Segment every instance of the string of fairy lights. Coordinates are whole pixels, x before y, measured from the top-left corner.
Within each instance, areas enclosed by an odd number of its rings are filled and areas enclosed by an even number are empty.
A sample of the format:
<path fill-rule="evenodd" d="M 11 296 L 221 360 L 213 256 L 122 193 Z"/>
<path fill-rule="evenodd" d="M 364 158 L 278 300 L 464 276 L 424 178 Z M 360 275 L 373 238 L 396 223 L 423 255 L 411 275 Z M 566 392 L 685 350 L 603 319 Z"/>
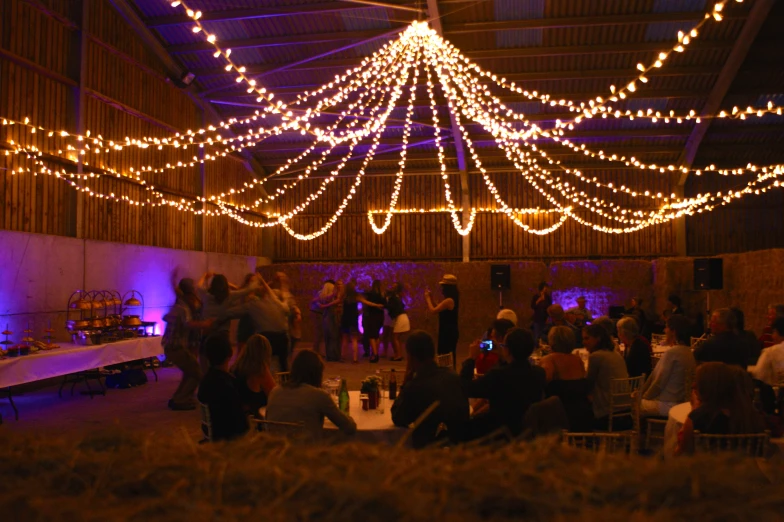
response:
<path fill-rule="evenodd" d="M 305 91 L 288 104 L 259 83 L 202 22 L 202 13 L 182 1 L 169 2 L 174 8 L 182 8 L 193 22 L 192 31 L 203 36 L 236 84 L 255 96 L 259 107 L 251 115 L 172 135 L 111 139 L 87 131 L 82 135 L 35 125 L 30 119 L 2 119 L 3 126 L 20 128 L 52 142 L 46 153 L 17 133 L 4 154 L 24 157 L 30 165 L 11 169 L 11 174 L 51 175 L 89 196 L 139 206 L 164 206 L 201 215 L 226 216 L 252 227 L 280 227 L 299 240 L 312 240 L 329 231 L 357 195 L 369 165 L 373 162 L 393 111 L 405 107 L 397 167 L 387 209 L 367 211 L 368 222 L 376 234 L 386 233 L 395 214 L 449 213 L 456 232 L 464 236 L 471 232 L 478 214 L 501 213 L 526 232 L 543 235 L 553 232 L 569 219 L 606 233 L 629 233 L 687 215 L 709 211 L 745 196 L 781 188 L 784 165 L 753 165 L 730 169 L 709 165 L 698 170 L 675 164 L 654 164 L 626 155 L 575 144 L 568 134 L 591 118 L 640 119 L 653 123 L 696 123 L 706 118 L 750 119 L 782 114 L 782 108 L 770 101 L 763 107 L 735 107 L 712 114 L 700 114 L 696 108 L 680 112 L 652 108 L 624 109 L 617 105 L 633 97 L 655 72 L 665 67 L 673 54 L 686 52 L 708 23 L 720 23 L 729 0 L 714 3 L 692 30 L 678 32 L 677 41 L 658 52 L 649 64 L 638 63 L 635 78 L 622 87 L 610 86 L 607 96 L 580 102 L 526 89 L 478 66 L 435 32 L 426 22 L 415 22 L 359 64 L 316 89 Z M 295 134 L 306 138 L 304 150 L 266 177 L 197 198 L 174 198 L 155 188 L 154 177 L 173 171 L 195 167 L 256 146 L 270 138 Z M 563 163 L 546 151 L 540 144 L 549 142 L 576 154 L 608 163 L 609 170 L 618 164 L 653 174 L 683 173 L 743 176 L 751 178 L 740 188 L 688 197 L 619 185 Z M 398 208 L 414 125 L 430 127 L 444 193 L 444 206 L 436 208 Z M 460 135 L 451 139 L 465 143 L 467 157 L 495 202 L 495 207 L 458 208 L 453 200 L 444 146 L 446 142 L 436 96 L 439 88 Z M 486 169 L 465 125 L 477 124 L 491 136 L 499 150 L 526 182 L 551 208 L 513 208 L 505 200 Z M 292 221 L 328 191 L 349 165 L 362 160 L 336 209 L 315 232 L 297 232 Z M 561 106 L 576 116 L 556 121 L 551 129 L 542 128 L 494 94 L 500 89 L 552 107 Z M 91 188 L 102 176 L 125 178 L 143 188 L 148 194 L 134 197 Z M 297 204 L 284 206 L 282 200 L 293 188 L 328 168 L 317 188 Z M 134 149 L 148 150 L 151 163 L 135 164 L 116 171 L 107 159 Z M 425 82 L 431 123 L 414 122 L 419 82 Z M 546 216 L 551 225 L 538 229 L 525 222 L 524 216 Z M 238 196 L 261 190 L 252 202 L 243 203 Z M 644 200 L 647 209 L 627 205 L 626 200 Z M 47 156 L 59 158 L 63 168 L 51 168 Z M 171 149 L 178 159 L 154 154 Z M 407 104 L 397 106 L 407 90 Z M 276 201 L 281 210 L 267 210 Z M 285 182 L 269 185 L 286 175 Z"/>

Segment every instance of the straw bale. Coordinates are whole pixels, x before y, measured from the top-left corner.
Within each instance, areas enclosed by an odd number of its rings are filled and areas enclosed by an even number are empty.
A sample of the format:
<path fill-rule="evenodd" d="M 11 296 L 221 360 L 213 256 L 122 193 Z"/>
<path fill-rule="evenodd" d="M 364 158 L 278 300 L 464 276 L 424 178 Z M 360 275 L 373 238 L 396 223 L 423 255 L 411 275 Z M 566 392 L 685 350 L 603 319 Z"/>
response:
<path fill-rule="evenodd" d="M 79 439 L 0 434 L 0 508 L 3 520 L 170 521 L 243 520 L 294 521 L 336 520 L 346 522 L 524 520 L 632 520 L 636 521 L 721 520 L 779 521 L 784 505 L 782 490 L 784 468 L 774 462 L 764 474 L 754 460 L 725 457 L 684 458 L 665 463 L 657 459 L 600 454 L 564 447 L 555 439 L 488 447 L 435 448 L 417 452 L 356 443 L 322 446 L 294 444 L 282 439 L 256 435 L 231 443 L 197 445 L 186 433 L 152 433 L 142 436 L 106 431 Z"/>

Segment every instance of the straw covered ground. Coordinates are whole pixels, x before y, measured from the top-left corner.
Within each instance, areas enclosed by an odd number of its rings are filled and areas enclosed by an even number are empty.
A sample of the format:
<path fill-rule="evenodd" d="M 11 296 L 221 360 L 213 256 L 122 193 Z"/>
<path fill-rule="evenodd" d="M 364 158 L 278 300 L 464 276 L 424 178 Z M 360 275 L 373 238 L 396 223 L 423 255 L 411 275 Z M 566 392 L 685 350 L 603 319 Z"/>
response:
<path fill-rule="evenodd" d="M 663 463 L 657 459 L 595 454 L 562 446 L 556 439 L 494 447 L 439 448 L 417 452 L 356 443 L 330 446 L 304 446 L 258 434 L 230 444 L 199 445 L 183 433 L 152 434 L 144 436 L 115 432 L 104 432 L 75 440 L 16 434 L 0 434 L 0 519 L 25 522 L 58 520 L 133 521 L 163 520 L 182 521 L 227 520 L 302 521 L 328 520 L 372 522 L 421 521 L 528 520 L 672 521 L 677 520 L 780 520 L 784 509 L 784 469 L 779 461 L 762 468 L 753 460 L 708 456 Z"/>

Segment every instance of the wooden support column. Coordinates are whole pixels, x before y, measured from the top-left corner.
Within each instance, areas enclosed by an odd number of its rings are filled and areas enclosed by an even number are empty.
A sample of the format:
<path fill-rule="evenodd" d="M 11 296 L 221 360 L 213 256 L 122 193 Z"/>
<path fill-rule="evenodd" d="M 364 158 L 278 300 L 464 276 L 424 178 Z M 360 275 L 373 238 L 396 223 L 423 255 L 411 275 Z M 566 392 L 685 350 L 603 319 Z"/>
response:
<path fill-rule="evenodd" d="M 695 159 L 701 143 L 707 133 L 715 115 L 719 113 L 721 105 L 760 30 L 776 0 L 756 0 L 732 49 L 728 58 L 718 76 L 716 82 L 710 92 L 700 114 L 702 118 L 694 127 L 688 138 L 683 151 L 679 159 L 679 165 L 690 169 Z M 678 247 L 678 254 L 684 256 L 688 254 L 687 250 L 685 217 L 678 219 L 676 243 Z M 675 192 L 679 197 L 684 194 L 688 173 L 681 174 Z"/>
<path fill-rule="evenodd" d="M 71 79 L 75 80 L 75 84 L 71 88 L 71 94 L 69 102 L 69 124 L 73 132 L 80 135 L 84 134 L 86 126 L 85 119 L 86 80 L 87 66 L 87 48 L 89 41 L 86 25 L 89 18 L 89 8 L 91 0 L 75 0 L 72 5 L 72 18 L 78 28 L 72 32 L 73 43 L 72 51 L 68 59 L 68 72 Z M 79 191 L 71 191 L 69 198 L 67 221 L 68 221 L 68 234 L 77 238 L 82 238 L 84 234 L 84 194 Z M 79 155 L 77 159 L 77 173 L 81 174 L 83 170 L 83 156 Z"/>
<path fill-rule="evenodd" d="M 471 202 L 465 148 L 463 141 L 461 132 L 454 114 L 450 113 L 450 117 L 452 132 L 460 176 L 462 215 L 462 225 L 466 226 L 470 219 L 470 214 Z M 443 28 L 441 24 L 437 0 L 427 0 L 428 20 L 430 24 L 439 35 L 443 36 Z M 470 236 L 462 236 L 462 262 L 469 262 L 470 258 Z"/>
<path fill-rule="evenodd" d="M 204 163 L 205 153 L 204 146 L 198 149 L 198 157 L 200 161 L 199 169 L 200 187 L 200 196 L 205 199 L 206 195 L 206 168 Z M 204 213 L 202 213 L 199 218 L 196 227 L 195 248 L 201 251 L 205 250 L 204 246 L 205 226 L 206 217 Z M 206 116 L 202 110 L 201 127 L 206 127 Z M 206 204 L 202 201 L 200 204 L 200 208 L 204 211 L 206 210 Z"/>

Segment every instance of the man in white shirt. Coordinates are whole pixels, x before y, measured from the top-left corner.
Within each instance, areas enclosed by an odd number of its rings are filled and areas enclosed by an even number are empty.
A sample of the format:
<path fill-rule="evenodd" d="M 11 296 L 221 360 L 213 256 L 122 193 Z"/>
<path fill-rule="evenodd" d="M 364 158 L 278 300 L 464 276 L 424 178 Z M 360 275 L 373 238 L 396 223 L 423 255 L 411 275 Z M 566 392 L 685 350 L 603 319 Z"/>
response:
<path fill-rule="evenodd" d="M 689 344 L 692 325 L 690 320 L 684 316 L 675 314 L 668 318 L 665 329 L 667 344 L 671 346 L 663 355 L 642 388 L 641 415 L 646 416 L 666 416 L 674 405 L 690 400 L 691 386 L 696 367 L 696 363 Z"/>
<path fill-rule="evenodd" d="M 763 350 L 761 355 L 753 372 L 755 378 L 771 386 L 777 386 L 784 383 L 784 318 L 778 318 L 771 324 L 771 336 L 774 343 L 773 345 Z"/>

